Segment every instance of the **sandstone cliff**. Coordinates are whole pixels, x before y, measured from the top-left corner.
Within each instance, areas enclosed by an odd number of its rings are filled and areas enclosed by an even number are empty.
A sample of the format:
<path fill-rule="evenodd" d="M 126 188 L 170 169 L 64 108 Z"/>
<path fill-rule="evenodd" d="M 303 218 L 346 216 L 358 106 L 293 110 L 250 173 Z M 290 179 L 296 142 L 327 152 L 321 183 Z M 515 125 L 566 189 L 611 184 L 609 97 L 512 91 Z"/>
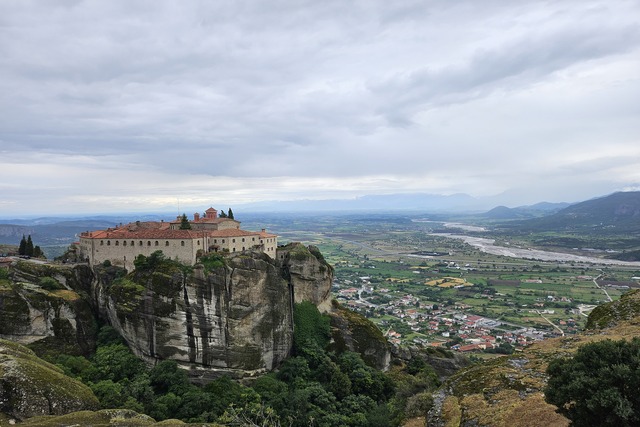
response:
<path fill-rule="evenodd" d="M 314 246 L 306 247 L 299 243 L 291 243 L 278 249 L 277 258 L 281 267 L 283 277 L 290 283 L 293 294 L 293 302 L 298 303 L 305 301 L 309 301 L 315 304 L 321 312 L 331 311 L 331 287 L 334 275 L 333 267 L 327 263 L 318 248 Z"/>
<path fill-rule="evenodd" d="M 97 318 L 115 327 L 137 355 L 151 364 L 164 359 L 175 359 L 196 380 L 206 381 L 223 373 L 236 377 L 253 376 L 276 368 L 290 354 L 293 337 L 293 303 L 309 300 L 332 317 L 334 347 L 360 352 L 367 363 L 380 369 L 387 369 L 390 359 L 389 347 L 381 332 L 366 319 L 338 306 L 332 307 L 330 293 L 334 272 L 316 247 L 293 243 L 279 249 L 275 260 L 260 252 L 251 252 L 211 255 L 195 266 L 189 267 L 163 257 L 150 258 L 130 274 L 120 267 L 101 265 L 92 270 L 86 265 L 67 266 L 21 262 L 12 268 L 9 279 L 0 280 L 0 337 L 29 345 L 40 353 L 59 352 L 70 354 L 88 354 L 94 349 Z"/>
<path fill-rule="evenodd" d="M 16 264 L 11 271 L 11 277 L 0 281 L 0 337 L 23 344 L 29 344 L 35 342 L 73 354 L 86 353 L 90 352 L 95 344 L 95 318 L 86 298 L 82 297 L 81 282 L 90 283 L 90 276 L 80 274 L 81 270 L 77 270 L 69 267 L 45 265 L 22 261 Z"/>
<path fill-rule="evenodd" d="M 257 251 L 224 257 L 213 269 L 200 263 L 193 268 L 186 268 L 175 262 L 162 262 L 150 269 L 139 268 L 128 276 L 109 283 L 97 283 L 96 294 L 108 320 L 121 334 L 135 353 L 151 363 L 163 359 L 172 359 L 188 369 L 194 378 L 206 380 L 223 372 L 237 377 L 256 374 L 273 369 L 289 354 L 292 340 L 292 315 L 289 285 L 280 275 L 279 267 L 267 256 Z"/>

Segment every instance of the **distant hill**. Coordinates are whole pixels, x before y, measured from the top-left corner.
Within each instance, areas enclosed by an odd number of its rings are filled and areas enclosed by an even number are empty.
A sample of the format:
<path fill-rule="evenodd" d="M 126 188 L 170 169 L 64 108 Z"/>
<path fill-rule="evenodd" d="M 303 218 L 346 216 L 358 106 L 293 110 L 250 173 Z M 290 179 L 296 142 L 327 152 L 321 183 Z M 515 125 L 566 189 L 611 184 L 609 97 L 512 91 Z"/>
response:
<path fill-rule="evenodd" d="M 480 215 L 481 218 L 491 220 L 505 220 L 528 219 L 541 217 L 549 215 L 559 211 L 571 205 L 568 203 L 558 203 L 542 202 L 533 205 L 525 206 L 521 206 L 514 208 L 509 208 L 505 206 L 498 206 Z"/>
<path fill-rule="evenodd" d="M 608 235 L 623 233 L 640 233 L 640 192 L 619 192 L 606 196 L 574 204 L 567 207 L 553 214 L 544 217 L 507 223 L 500 225 L 506 228 L 538 232 L 553 231 L 560 232 L 564 231 L 585 232 Z"/>

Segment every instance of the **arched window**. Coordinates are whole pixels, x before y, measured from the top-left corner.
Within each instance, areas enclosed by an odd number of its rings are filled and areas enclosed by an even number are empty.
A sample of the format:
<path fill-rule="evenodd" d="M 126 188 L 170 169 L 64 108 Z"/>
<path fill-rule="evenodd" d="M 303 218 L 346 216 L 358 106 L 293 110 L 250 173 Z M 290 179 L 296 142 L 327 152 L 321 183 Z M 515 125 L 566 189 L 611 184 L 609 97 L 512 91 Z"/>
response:
<path fill-rule="evenodd" d="M 131 244 L 131 246 L 135 246 L 135 243 L 132 239 Z"/>
<path fill-rule="evenodd" d="M 225 239 L 223 239 L 222 238 L 221 243 L 225 243 Z"/>
<path fill-rule="evenodd" d="M 109 239 L 107 242 L 107 246 L 110 246 L 110 242 Z"/>
<path fill-rule="evenodd" d="M 165 246 L 169 246 L 169 241 L 166 241 L 165 244 Z"/>
<path fill-rule="evenodd" d="M 245 238 L 242 238 L 242 242 L 245 242 Z"/>
<path fill-rule="evenodd" d="M 236 239 L 232 239 L 232 242 L 235 243 L 236 241 Z"/>
<path fill-rule="evenodd" d="M 100 243 L 101 246 L 104 245 L 104 241 L 101 240 Z"/>
<path fill-rule="evenodd" d="M 127 242 L 125 241 L 123 241 L 123 246 L 127 246 Z"/>
<path fill-rule="evenodd" d="M 151 241 L 148 241 L 147 244 L 147 246 L 151 246 Z"/>
<path fill-rule="evenodd" d="M 185 242 L 183 241 L 181 241 L 181 246 L 185 246 Z"/>
<path fill-rule="evenodd" d="M 159 242 L 157 241 L 155 241 L 155 246 L 159 246 Z"/>
<path fill-rule="evenodd" d="M 139 241 L 139 246 L 143 246 L 143 241 Z"/>
<path fill-rule="evenodd" d="M 116 240 L 115 242 L 115 246 L 119 246 L 119 241 Z"/>

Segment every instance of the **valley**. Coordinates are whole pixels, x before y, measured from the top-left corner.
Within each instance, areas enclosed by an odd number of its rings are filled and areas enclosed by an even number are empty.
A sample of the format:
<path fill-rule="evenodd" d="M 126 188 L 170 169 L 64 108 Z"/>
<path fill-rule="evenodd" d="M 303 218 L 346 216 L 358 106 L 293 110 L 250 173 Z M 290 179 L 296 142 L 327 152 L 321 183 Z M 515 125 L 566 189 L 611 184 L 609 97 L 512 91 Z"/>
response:
<path fill-rule="evenodd" d="M 333 292 L 338 301 L 368 317 L 383 331 L 391 342 L 399 346 L 444 347 L 463 352 L 472 352 L 480 357 L 514 351 L 535 341 L 557 336 L 574 334 L 583 329 L 589 312 L 599 304 L 617 299 L 630 288 L 639 287 L 640 263 L 523 248 L 508 245 L 509 238 L 501 237 L 502 247 L 489 238 L 469 235 L 474 232 L 486 235 L 487 229 L 467 225 L 467 235 L 451 234 L 445 223 L 434 221 L 414 221 L 403 215 L 390 215 L 377 217 L 341 216 L 331 217 L 297 218 L 294 229 L 278 231 L 283 241 L 302 241 L 319 247 L 327 260 L 336 270 Z M 269 225 L 276 231 L 278 222 Z"/>

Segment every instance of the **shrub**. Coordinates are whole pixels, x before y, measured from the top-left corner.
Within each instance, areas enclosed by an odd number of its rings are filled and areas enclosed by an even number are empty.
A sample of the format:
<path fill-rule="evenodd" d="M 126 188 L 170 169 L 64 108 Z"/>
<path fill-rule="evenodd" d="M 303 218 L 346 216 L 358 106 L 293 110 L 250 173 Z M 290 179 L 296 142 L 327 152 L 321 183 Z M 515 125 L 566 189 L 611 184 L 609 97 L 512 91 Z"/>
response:
<path fill-rule="evenodd" d="M 558 411 L 572 421 L 574 426 L 635 426 L 640 425 L 640 352 L 640 338 L 635 338 L 631 341 L 614 341 L 608 340 L 587 344 L 578 349 L 573 358 L 562 358 L 552 361 L 546 370 L 550 377 L 545 392 L 545 400 L 558 407 Z"/>

